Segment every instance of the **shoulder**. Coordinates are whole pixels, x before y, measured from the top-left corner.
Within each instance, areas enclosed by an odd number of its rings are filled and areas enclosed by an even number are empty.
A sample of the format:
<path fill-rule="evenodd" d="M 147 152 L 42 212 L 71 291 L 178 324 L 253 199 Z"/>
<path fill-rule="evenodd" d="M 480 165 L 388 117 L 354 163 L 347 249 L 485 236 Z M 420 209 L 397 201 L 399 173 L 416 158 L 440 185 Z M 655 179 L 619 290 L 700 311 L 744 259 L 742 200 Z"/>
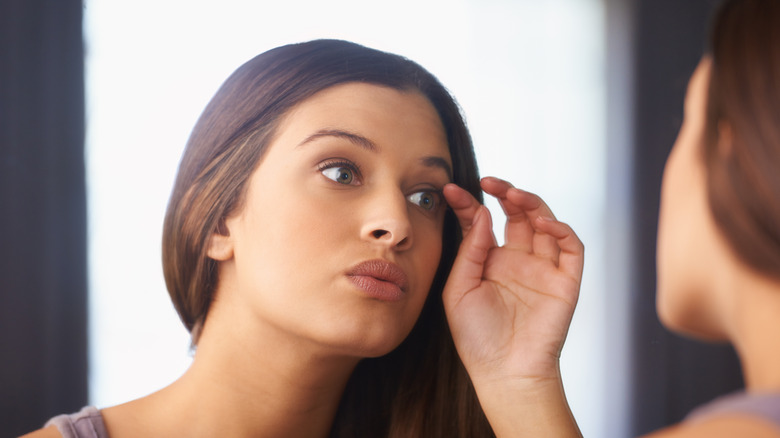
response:
<path fill-rule="evenodd" d="M 780 428 L 770 421 L 757 416 L 742 414 L 730 414 L 710 417 L 705 420 L 693 423 L 684 423 L 660 430 L 644 437 L 645 438 L 723 438 L 739 436 L 748 436 L 752 438 L 780 438 Z"/>
<path fill-rule="evenodd" d="M 101 412 L 92 406 L 86 406 L 76 413 L 59 415 L 52 418 L 45 424 L 43 428 L 24 436 L 24 438 L 107 438 L 108 434 L 103 420 Z"/>
<path fill-rule="evenodd" d="M 62 438 L 62 436 L 59 432 L 56 426 L 49 426 L 42 429 L 37 430 L 22 436 L 21 438 Z"/>

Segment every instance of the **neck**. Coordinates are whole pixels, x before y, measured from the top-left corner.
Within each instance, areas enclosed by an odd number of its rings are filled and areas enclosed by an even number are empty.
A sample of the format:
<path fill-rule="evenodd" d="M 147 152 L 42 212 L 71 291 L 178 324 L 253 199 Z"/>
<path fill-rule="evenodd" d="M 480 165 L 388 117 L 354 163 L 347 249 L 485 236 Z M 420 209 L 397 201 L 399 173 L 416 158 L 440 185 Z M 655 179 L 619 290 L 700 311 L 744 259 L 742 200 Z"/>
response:
<path fill-rule="evenodd" d="M 735 314 L 732 341 L 740 356 L 747 389 L 752 392 L 780 392 L 780 339 L 777 335 L 780 331 L 780 282 L 751 271 L 745 271 L 739 281 L 739 290 L 735 290 L 734 308 Z"/>
<path fill-rule="evenodd" d="M 193 363 L 185 375 L 172 385 L 159 393 L 159 397 L 169 397 L 166 402 L 156 401 L 155 406 L 168 405 L 180 412 L 167 414 L 179 419 L 178 424 L 187 423 L 192 429 L 192 435 L 177 428 L 176 434 L 190 436 L 280 436 L 323 437 L 328 436 L 344 387 L 358 359 L 326 355 L 313 346 L 297 342 L 271 330 L 249 341 L 240 324 L 232 325 L 207 325 L 202 334 Z"/>

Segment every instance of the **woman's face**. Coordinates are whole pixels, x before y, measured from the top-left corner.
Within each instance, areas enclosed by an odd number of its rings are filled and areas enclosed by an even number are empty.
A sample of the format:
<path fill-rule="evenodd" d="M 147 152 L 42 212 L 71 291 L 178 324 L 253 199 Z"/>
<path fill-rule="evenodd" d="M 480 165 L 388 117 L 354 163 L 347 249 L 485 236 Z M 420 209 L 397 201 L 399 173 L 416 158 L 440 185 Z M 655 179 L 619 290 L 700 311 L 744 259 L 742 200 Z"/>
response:
<path fill-rule="evenodd" d="M 439 191 L 451 180 L 451 160 L 442 123 L 432 105 L 422 94 L 366 84 L 350 83 L 327 88 L 293 108 L 282 120 L 272 142 L 250 179 L 242 208 L 226 220 L 228 235 L 222 239 L 229 250 L 220 257 L 220 280 L 216 300 L 233 305 L 232 316 L 257 334 L 284 335 L 281 339 L 310 342 L 338 354 L 360 357 L 380 356 L 392 350 L 408 335 L 421 310 L 440 260 L 445 203 Z"/>
<path fill-rule="evenodd" d="M 707 338 L 722 338 L 721 318 L 723 300 L 716 296 L 713 282 L 714 274 L 725 246 L 714 222 L 707 198 L 706 173 L 701 152 L 705 138 L 707 90 L 709 81 L 710 63 L 709 58 L 703 58 L 691 78 L 685 102 L 684 121 L 666 165 L 662 187 L 657 250 L 657 309 L 661 320 L 669 328 L 681 332 Z"/>

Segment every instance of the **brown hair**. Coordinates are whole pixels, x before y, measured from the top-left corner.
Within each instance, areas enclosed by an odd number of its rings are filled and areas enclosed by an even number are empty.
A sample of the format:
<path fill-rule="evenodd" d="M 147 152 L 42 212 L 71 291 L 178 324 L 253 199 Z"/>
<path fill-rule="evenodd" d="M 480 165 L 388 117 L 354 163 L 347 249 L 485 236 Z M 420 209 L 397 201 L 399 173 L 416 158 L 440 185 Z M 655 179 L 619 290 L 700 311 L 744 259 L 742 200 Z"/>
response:
<path fill-rule="evenodd" d="M 710 45 L 712 64 L 707 106 L 706 139 L 703 151 L 707 169 L 709 202 L 717 224 L 738 256 L 751 267 L 764 274 L 780 279 L 780 0 L 737 0 L 724 3 L 716 15 L 713 24 Z M 732 134 L 730 139 L 720 138 L 723 121 L 729 126 Z"/>
<path fill-rule="evenodd" d="M 221 221 L 240 205 L 248 180 L 272 138 L 279 120 L 295 105 L 329 87 L 346 82 L 361 82 L 420 92 L 428 98 L 436 109 L 445 129 L 453 164 L 453 181 L 481 201 L 478 172 L 470 137 L 456 102 L 436 78 L 420 66 L 406 58 L 338 40 L 318 40 L 279 47 L 259 55 L 238 68 L 226 81 L 208 104 L 195 126 L 183 154 L 165 218 L 163 233 L 163 267 L 168 290 L 177 312 L 196 343 L 218 281 L 216 262 L 207 257 L 207 246 L 210 236 L 219 229 Z M 454 349 L 441 302 L 441 293 L 460 242 L 460 230 L 452 211 L 445 215 L 442 257 L 432 288 L 415 327 L 398 348 L 384 357 L 361 360 L 347 385 L 332 431 L 334 437 L 406 437 L 421 436 L 475 437 L 492 435 L 465 370 Z"/>

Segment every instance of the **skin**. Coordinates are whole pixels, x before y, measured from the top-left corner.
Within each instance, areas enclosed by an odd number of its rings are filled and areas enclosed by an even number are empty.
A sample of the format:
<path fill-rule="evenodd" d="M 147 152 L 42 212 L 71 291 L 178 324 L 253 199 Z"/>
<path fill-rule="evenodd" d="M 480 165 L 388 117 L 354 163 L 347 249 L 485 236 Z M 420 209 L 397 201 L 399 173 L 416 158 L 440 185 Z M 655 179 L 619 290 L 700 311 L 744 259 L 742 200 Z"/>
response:
<path fill-rule="evenodd" d="M 705 136 L 706 95 L 709 79 L 709 60 L 704 60 L 691 76 L 685 102 L 684 121 L 666 164 L 661 196 L 657 252 L 658 279 L 657 296 L 657 308 L 659 316 L 666 326 L 676 331 L 709 339 L 726 340 L 728 328 L 722 325 L 731 306 L 728 294 L 723 294 L 724 288 L 713 289 L 709 280 L 719 274 L 712 269 L 712 265 L 723 265 L 731 262 L 723 258 L 730 256 L 728 245 L 717 230 L 707 199 L 706 190 L 706 172 L 702 158 L 701 149 Z"/>
<path fill-rule="evenodd" d="M 440 258 L 445 203 L 437 193 L 433 197 L 439 205 L 428 211 L 409 200 L 417 195 L 434 194 L 450 181 L 444 167 L 427 164 L 434 157 L 448 168 L 452 167 L 444 132 L 433 106 L 422 95 L 362 84 L 349 84 L 326 89 L 292 111 L 279 128 L 279 133 L 251 179 L 242 210 L 227 220 L 228 236 L 214 235 L 210 257 L 220 261 L 220 289 L 214 311 L 231 314 L 232 324 L 244 324 L 243 333 L 254 333 L 252 339 L 280 338 L 280 344 L 305 341 L 301 348 L 324 356 L 371 357 L 388 353 L 406 337 L 420 313 Z M 392 303 L 371 299 L 350 282 L 346 273 L 357 263 L 380 258 L 396 264 L 407 274 L 409 286 L 402 299 Z M 370 148 L 345 134 L 349 133 L 371 142 Z"/>
<path fill-rule="evenodd" d="M 498 437 L 541 436 L 575 437 L 581 435 L 565 399 L 559 368 L 559 357 L 578 297 L 582 271 L 584 247 L 569 226 L 556 220 L 547 205 L 537 196 L 513 187 L 507 182 L 494 178 L 483 178 L 482 187 L 485 192 L 497 198 L 506 215 L 505 244 L 499 248 L 492 233 L 492 223 L 489 211 L 466 192 L 452 185 L 445 188 L 445 194 L 464 231 L 464 239 L 444 291 L 444 303 L 456 348 L 475 386 L 481 405 Z"/>
<path fill-rule="evenodd" d="M 692 76 L 686 98 L 684 122 L 665 169 L 659 223 L 658 252 L 658 282 L 657 309 L 662 322 L 673 331 L 704 339 L 726 340 L 733 344 L 739 354 L 748 393 L 780 393 L 780 341 L 776 335 L 780 330 L 780 283 L 755 272 L 735 255 L 714 223 L 706 193 L 706 170 L 702 161 L 700 150 L 704 138 L 706 99 L 711 60 L 705 56 Z M 747 436 L 760 438 L 780 437 L 780 431 L 772 424 L 759 418 L 731 413 L 708 418 L 695 423 L 685 422 L 649 435 L 657 438 L 720 437 Z M 725 120 L 719 127 L 719 146 L 725 154 L 731 148 L 732 130 Z"/>
<path fill-rule="evenodd" d="M 476 387 L 479 400 L 498 436 L 580 436 L 563 394 L 558 359 L 578 296 L 583 257 L 583 245 L 568 226 L 555 220 L 548 207 L 536 196 L 493 177 L 481 181 L 485 192 L 499 199 L 507 218 L 505 246 L 496 246 L 489 212 L 464 190 L 450 183 L 451 160 L 441 122 L 430 102 L 420 94 L 364 84 L 351 83 L 330 88 L 305 101 L 288 114 L 250 181 L 244 204 L 225 221 L 227 232 L 213 234 L 208 256 L 219 261 L 219 283 L 191 368 L 171 386 L 144 398 L 102 411 L 111 437 L 140 436 L 286 436 L 327 437 L 345 383 L 359 359 L 388 353 L 404 339 L 417 319 L 439 262 L 445 201 L 456 213 L 465 235 L 444 292 L 444 303 L 456 347 Z M 409 280 L 401 299 L 386 301 L 371 297 L 349 280 L 348 273 L 355 264 L 376 258 L 397 264 Z M 439 205 L 429 210 L 423 199 L 435 200 Z"/>

